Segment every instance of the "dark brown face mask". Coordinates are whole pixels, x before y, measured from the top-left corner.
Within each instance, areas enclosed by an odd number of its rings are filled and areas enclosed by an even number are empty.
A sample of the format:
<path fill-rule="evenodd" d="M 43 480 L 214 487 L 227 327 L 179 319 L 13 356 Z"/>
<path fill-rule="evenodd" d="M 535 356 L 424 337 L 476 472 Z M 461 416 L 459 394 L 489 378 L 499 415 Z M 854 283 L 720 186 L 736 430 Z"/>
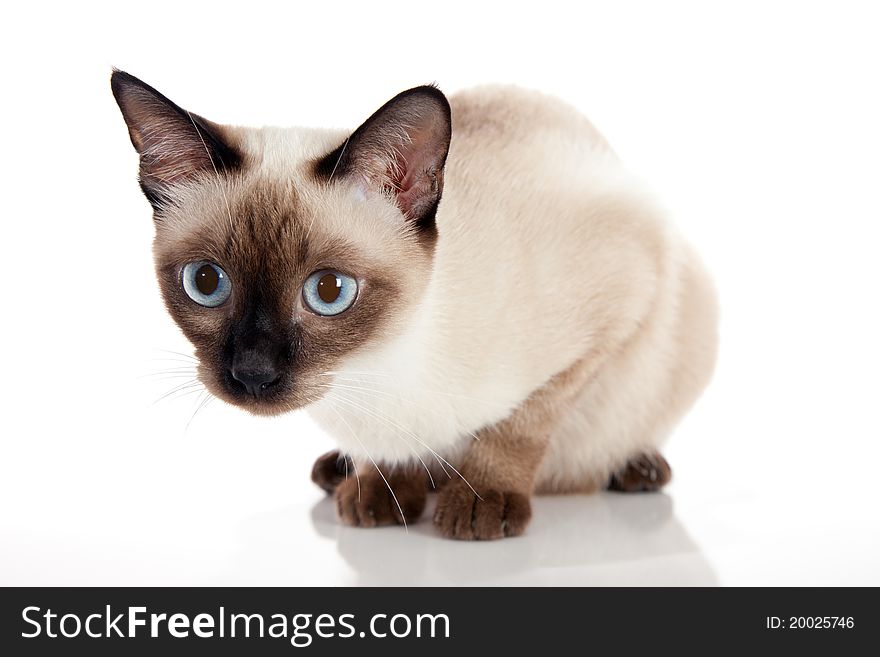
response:
<path fill-rule="evenodd" d="M 352 352 L 390 334 L 426 284 L 436 238 L 435 214 L 442 194 L 444 166 L 451 134 L 450 109 L 443 94 L 431 87 L 419 87 L 396 96 L 336 147 L 309 162 L 296 162 L 273 178 L 250 163 L 262 161 L 262 153 L 249 153 L 241 138 L 242 130 L 220 126 L 184 110 L 135 77 L 116 70 L 111 85 L 140 159 L 140 185 L 153 207 L 157 233 L 154 248 L 157 272 L 167 308 L 194 347 L 200 361 L 199 377 L 213 395 L 258 414 L 276 414 L 311 403 L 322 395 L 325 373 Z M 346 231 L 326 231 L 304 199 L 357 184 L 366 184 L 400 214 L 400 227 L 388 233 L 399 255 L 395 264 L 380 260 Z M 291 180 L 311 187 L 306 195 Z M 354 215 L 346 221 L 363 221 Z"/>

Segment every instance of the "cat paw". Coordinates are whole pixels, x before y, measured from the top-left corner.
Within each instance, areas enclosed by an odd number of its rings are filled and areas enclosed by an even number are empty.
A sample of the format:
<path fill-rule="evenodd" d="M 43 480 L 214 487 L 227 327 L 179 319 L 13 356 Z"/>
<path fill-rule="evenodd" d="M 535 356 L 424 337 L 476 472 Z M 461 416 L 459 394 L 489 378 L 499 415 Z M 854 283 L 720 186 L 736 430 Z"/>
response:
<path fill-rule="evenodd" d="M 521 493 L 479 488 L 479 498 L 464 481 L 451 481 L 444 486 L 438 494 L 438 500 L 433 522 L 445 537 L 462 540 L 491 540 L 521 535 L 525 530 L 531 518 L 531 509 L 529 497 Z"/>
<path fill-rule="evenodd" d="M 324 454 L 317 459 L 312 469 L 311 478 L 314 483 L 328 493 L 333 493 L 340 483 L 346 478 L 347 474 L 353 472 L 352 464 L 348 456 L 344 456 L 338 451 L 332 451 Z"/>
<path fill-rule="evenodd" d="M 340 482 L 335 491 L 338 518 L 346 525 L 361 527 L 373 527 L 414 523 L 421 515 L 425 507 L 427 496 L 427 482 L 423 474 L 384 472 L 387 482 L 375 471 L 360 472 L 359 479 L 352 475 Z"/>
<path fill-rule="evenodd" d="M 651 492 L 659 490 L 671 480 L 671 468 L 665 458 L 657 452 L 642 453 L 631 460 L 622 468 L 611 476 L 608 486 L 608 490 L 623 492 Z"/>

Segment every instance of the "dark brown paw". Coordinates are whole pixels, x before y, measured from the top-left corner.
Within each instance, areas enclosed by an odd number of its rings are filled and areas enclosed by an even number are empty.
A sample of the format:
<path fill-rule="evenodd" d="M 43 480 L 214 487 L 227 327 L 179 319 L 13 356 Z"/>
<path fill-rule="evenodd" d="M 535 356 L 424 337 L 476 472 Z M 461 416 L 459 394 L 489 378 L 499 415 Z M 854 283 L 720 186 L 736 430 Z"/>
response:
<path fill-rule="evenodd" d="M 656 452 L 640 454 L 631 460 L 619 471 L 612 475 L 608 485 L 608 490 L 624 492 L 646 492 L 657 491 L 670 481 L 672 475 L 670 466 L 663 456 Z"/>
<path fill-rule="evenodd" d="M 531 517 L 531 508 L 528 496 L 518 493 L 479 488 L 480 498 L 461 480 L 448 482 L 439 492 L 437 505 L 433 521 L 445 537 L 463 540 L 489 540 L 517 536 L 523 533 Z"/>
<path fill-rule="evenodd" d="M 311 477 L 313 482 L 328 493 L 332 493 L 348 474 L 353 474 L 353 468 L 349 457 L 343 455 L 338 451 L 331 451 L 323 455 L 317 459 L 313 467 Z"/>
<path fill-rule="evenodd" d="M 343 523 L 350 526 L 371 527 L 399 524 L 412 524 L 420 517 L 425 507 L 427 495 L 427 483 L 424 473 L 398 472 L 383 469 L 387 484 L 375 469 L 364 472 L 362 468 L 358 479 L 352 474 L 338 485 L 335 492 L 338 516 Z"/>

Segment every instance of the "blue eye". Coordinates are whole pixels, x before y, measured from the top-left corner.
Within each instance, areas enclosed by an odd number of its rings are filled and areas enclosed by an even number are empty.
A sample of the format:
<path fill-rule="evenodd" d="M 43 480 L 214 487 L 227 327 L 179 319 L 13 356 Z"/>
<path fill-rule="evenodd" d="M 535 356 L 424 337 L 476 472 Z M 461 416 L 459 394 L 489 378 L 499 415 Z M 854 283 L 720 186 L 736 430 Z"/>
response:
<path fill-rule="evenodd" d="M 357 296 L 358 288 L 357 281 L 351 277 L 336 271 L 328 270 L 324 270 L 313 273 L 308 277 L 303 286 L 303 300 L 307 307 L 317 314 L 325 316 L 338 315 L 350 307 L 354 302 Z"/>
<path fill-rule="evenodd" d="M 206 261 L 199 261 L 185 265 L 182 275 L 184 291 L 192 300 L 201 305 L 212 308 L 220 305 L 229 298 L 232 290 L 232 285 L 226 273 L 217 265 Z"/>

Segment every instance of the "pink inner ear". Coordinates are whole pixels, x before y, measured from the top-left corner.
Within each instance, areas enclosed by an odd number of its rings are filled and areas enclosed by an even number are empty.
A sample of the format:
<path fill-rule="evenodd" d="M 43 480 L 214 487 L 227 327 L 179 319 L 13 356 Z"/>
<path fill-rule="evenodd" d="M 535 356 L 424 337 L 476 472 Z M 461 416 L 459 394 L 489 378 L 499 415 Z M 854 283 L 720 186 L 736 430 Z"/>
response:
<path fill-rule="evenodd" d="M 394 157 L 387 170 L 387 177 L 396 196 L 396 203 L 407 218 L 421 215 L 423 210 L 435 200 L 439 185 L 442 181 L 442 171 L 438 172 L 437 152 L 442 148 L 434 136 L 436 132 L 429 127 L 414 129 L 408 133 L 409 141 L 396 149 Z"/>
<path fill-rule="evenodd" d="M 403 92 L 388 102 L 366 121 L 341 146 L 317 162 L 316 171 L 331 181 L 336 173 L 356 182 L 363 192 L 384 194 L 399 207 L 405 218 L 420 228 L 433 226 L 435 209 L 442 193 L 443 172 L 451 137 L 451 119 L 449 105 L 444 96 L 436 88 L 424 86 Z"/>
<path fill-rule="evenodd" d="M 142 90 L 136 89 L 131 91 L 125 101 L 125 106 L 130 122 L 130 131 L 134 145 L 142 157 L 142 173 L 162 184 L 172 185 L 193 176 L 197 172 L 210 169 L 214 164 L 206 144 L 194 121 L 188 114 L 181 115 Z"/>

